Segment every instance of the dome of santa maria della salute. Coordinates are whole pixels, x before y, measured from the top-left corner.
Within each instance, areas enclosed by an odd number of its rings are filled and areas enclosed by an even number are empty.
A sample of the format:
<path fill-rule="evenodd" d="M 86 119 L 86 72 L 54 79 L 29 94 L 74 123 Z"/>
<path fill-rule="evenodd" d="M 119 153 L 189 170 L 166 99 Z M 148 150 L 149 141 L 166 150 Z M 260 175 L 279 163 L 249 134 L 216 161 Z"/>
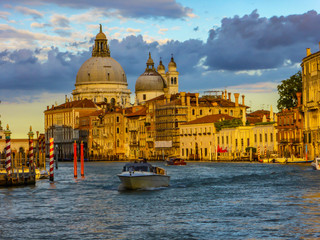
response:
<path fill-rule="evenodd" d="M 108 102 L 120 106 L 128 106 L 130 103 L 130 91 L 128 87 L 126 75 L 121 65 L 114 59 L 110 56 L 110 52 L 106 36 L 102 31 L 102 27 L 100 24 L 100 31 L 96 36 L 95 43 L 92 50 L 92 57 L 83 63 L 77 74 L 75 88 L 72 93 L 75 100 L 88 98 L 96 102 Z"/>

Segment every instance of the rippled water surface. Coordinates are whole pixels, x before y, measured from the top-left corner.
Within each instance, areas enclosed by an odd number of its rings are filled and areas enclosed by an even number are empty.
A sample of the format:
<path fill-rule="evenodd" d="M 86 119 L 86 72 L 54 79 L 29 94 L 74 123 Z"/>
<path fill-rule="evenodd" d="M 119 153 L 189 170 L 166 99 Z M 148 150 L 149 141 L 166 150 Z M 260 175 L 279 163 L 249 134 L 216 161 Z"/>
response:
<path fill-rule="evenodd" d="M 199 162 L 189 163 L 185 166 L 164 166 L 168 173 L 171 177 L 171 185 L 167 188 L 133 191 L 117 191 L 120 181 L 116 175 L 120 172 L 124 163 L 118 162 L 85 163 L 85 178 L 73 179 L 73 163 L 59 163 L 59 169 L 55 170 L 55 182 L 51 183 L 47 180 L 39 180 L 35 186 L 12 188 L 0 188 L 0 204 L 1 208 L 0 229 L 0 239 L 320 239 L 320 171 L 312 170 L 310 166 L 246 163 L 207 163 Z M 163 162 L 155 162 L 154 165 L 163 166 Z"/>

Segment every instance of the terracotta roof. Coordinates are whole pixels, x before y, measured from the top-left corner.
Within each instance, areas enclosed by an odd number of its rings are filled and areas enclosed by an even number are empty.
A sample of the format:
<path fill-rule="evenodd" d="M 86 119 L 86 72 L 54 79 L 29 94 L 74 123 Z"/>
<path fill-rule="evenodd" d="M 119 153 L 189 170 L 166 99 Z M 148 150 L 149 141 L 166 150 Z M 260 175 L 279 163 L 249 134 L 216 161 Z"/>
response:
<path fill-rule="evenodd" d="M 248 116 L 255 117 L 260 117 L 262 118 L 265 114 L 268 119 L 270 115 L 270 111 L 266 110 L 257 110 L 257 111 L 247 114 Z"/>
<path fill-rule="evenodd" d="M 103 114 L 104 111 L 102 110 L 97 110 L 97 111 L 81 115 L 81 117 L 95 117 L 101 115 L 99 114 Z"/>
<path fill-rule="evenodd" d="M 46 111 L 61 109 L 72 108 L 97 108 L 96 104 L 91 100 L 85 99 L 81 100 L 77 100 L 70 102 L 66 102 L 60 105 L 54 107 L 47 110 Z"/>
<path fill-rule="evenodd" d="M 208 115 L 201 118 L 196 119 L 183 124 L 183 125 L 196 124 L 209 123 L 213 123 L 217 122 L 221 120 L 228 120 L 235 119 L 235 117 L 230 116 L 226 114 L 215 114 L 211 115 Z"/>
<path fill-rule="evenodd" d="M 146 108 L 145 107 L 137 111 L 131 113 L 125 116 L 128 117 L 142 116 L 146 116 Z"/>

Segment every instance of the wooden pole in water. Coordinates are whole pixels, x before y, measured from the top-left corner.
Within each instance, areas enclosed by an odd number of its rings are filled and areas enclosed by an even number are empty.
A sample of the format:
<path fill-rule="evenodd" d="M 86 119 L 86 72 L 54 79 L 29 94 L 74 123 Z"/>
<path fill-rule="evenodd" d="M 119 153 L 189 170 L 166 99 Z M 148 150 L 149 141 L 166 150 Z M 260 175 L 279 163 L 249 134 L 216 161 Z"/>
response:
<path fill-rule="evenodd" d="M 77 178 L 77 145 L 75 140 L 74 143 L 74 177 Z"/>
<path fill-rule="evenodd" d="M 54 139 L 52 138 L 50 138 L 50 152 L 49 150 L 50 154 L 50 181 L 54 181 Z"/>
<path fill-rule="evenodd" d="M 84 177 L 84 160 L 83 145 L 83 141 L 81 141 L 81 176 Z"/>

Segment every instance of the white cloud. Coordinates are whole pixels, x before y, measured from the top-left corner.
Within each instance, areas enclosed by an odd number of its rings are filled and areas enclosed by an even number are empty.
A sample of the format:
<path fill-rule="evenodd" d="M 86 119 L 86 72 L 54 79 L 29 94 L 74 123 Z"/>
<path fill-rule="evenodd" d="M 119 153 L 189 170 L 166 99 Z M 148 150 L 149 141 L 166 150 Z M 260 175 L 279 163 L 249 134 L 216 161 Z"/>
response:
<path fill-rule="evenodd" d="M 17 11 L 25 15 L 30 15 L 34 18 L 42 18 L 44 15 L 40 12 L 34 9 L 26 8 L 28 7 L 16 6 L 18 7 L 13 8 Z"/>
<path fill-rule="evenodd" d="M 53 16 L 52 14 L 51 20 L 50 20 L 53 26 L 61 28 L 67 28 L 71 27 L 69 25 L 70 21 L 69 20 L 66 16 L 59 14 L 54 14 Z"/>
<path fill-rule="evenodd" d="M 11 14 L 8 12 L 0 11 L 0 19 L 8 20 L 8 16 Z"/>
<path fill-rule="evenodd" d="M 234 73 L 237 75 L 244 74 L 246 74 L 250 76 L 261 76 L 262 74 L 262 70 L 246 70 L 242 71 L 238 71 Z"/>
<path fill-rule="evenodd" d="M 139 29 L 128 28 L 127 27 L 126 32 L 133 34 L 136 34 L 141 32 L 141 30 Z"/>
<path fill-rule="evenodd" d="M 33 28 L 43 28 L 51 25 L 49 24 L 43 23 L 33 22 L 33 24 L 32 22 L 30 26 Z"/>
<path fill-rule="evenodd" d="M 169 28 L 161 28 L 163 29 L 159 29 L 158 33 L 162 35 L 164 35 L 166 31 L 167 33 L 168 29 Z"/>

